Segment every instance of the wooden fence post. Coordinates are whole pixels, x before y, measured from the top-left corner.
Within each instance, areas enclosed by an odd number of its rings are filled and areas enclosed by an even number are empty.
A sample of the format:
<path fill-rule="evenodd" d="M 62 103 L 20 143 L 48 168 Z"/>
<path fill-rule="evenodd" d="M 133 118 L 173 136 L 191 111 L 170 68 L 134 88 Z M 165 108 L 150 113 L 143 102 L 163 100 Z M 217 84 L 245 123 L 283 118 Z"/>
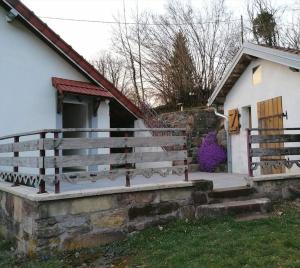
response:
<path fill-rule="evenodd" d="M 185 149 L 187 154 L 185 160 L 184 158 L 185 172 L 184 170 L 185 177 L 185 181 L 188 181 L 188 159 L 187 144 L 187 132 L 185 131 L 184 130 L 183 135 L 184 135 L 186 139 L 185 143 L 183 147 L 184 151 Z"/>
<path fill-rule="evenodd" d="M 18 173 L 19 169 L 18 165 L 13 167 L 13 172 Z M 18 143 L 20 138 L 18 137 L 20 136 L 15 136 L 14 138 L 14 142 L 15 144 Z M 14 186 L 18 186 L 20 185 L 20 181 L 19 183 L 17 178 L 13 185 Z M 17 151 L 18 152 L 14 152 L 14 157 L 19 157 L 19 152 Z"/>
<path fill-rule="evenodd" d="M 44 179 L 41 179 L 39 187 L 39 192 L 38 192 L 39 194 L 46 193 L 45 184 L 45 183 Z M 44 160 L 43 162 L 43 167 L 41 168 L 39 168 L 39 173 L 40 177 L 43 177 L 45 174 Z M 45 152 L 44 148 L 42 148 L 39 152 L 39 156 L 43 158 L 44 158 L 46 153 Z M 40 134 L 40 139 L 45 139 L 46 135 L 46 134 L 47 133 L 43 132 L 41 133 Z"/>
<path fill-rule="evenodd" d="M 247 151 L 248 167 L 248 175 L 251 177 L 253 177 L 253 171 L 251 167 L 252 162 L 251 149 L 251 129 L 247 129 L 246 132 L 247 130 Z"/>
<path fill-rule="evenodd" d="M 126 185 L 124 186 L 129 187 L 130 187 L 130 172 L 128 171 L 126 171 Z M 125 154 L 129 153 L 129 148 L 126 146 L 124 150 L 125 155 L 128 156 Z M 127 170 L 130 166 L 130 165 L 126 163 L 125 166 Z M 127 137 L 129 136 L 127 131 L 126 133 L 125 131 L 124 136 Z"/>
<path fill-rule="evenodd" d="M 60 177 L 59 179 L 60 172 L 60 168 L 56 167 L 55 168 L 55 193 L 60 193 Z M 54 155 L 55 157 L 59 156 L 60 152 L 59 153 L 59 149 L 55 148 L 54 149 Z M 59 133 L 57 132 L 54 133 L 54 138 L 55 140 L 59 138 Z"/>

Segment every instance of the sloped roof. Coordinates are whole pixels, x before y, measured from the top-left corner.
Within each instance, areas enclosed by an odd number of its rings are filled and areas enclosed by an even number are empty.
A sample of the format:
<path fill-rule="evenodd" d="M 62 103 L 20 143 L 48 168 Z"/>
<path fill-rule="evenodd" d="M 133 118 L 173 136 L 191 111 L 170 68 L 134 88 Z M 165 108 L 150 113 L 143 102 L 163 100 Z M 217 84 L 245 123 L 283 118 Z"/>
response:
<path fill-rule="evenodd" d="M 270 47 L 252 44 L 253 43 L 245 43 L 240 49 L 236 55 L 233 59 L 231 64 L 223 76 L 218 85 L 208 100 L 208 105 L 210 105 L 215 101 L 220 103 L 224 102 L 224 99 L 228 93 L 242 74 L 253 59 L 259 58 L 263 59 L 287 66 L 292 68 L 300 70 L 300 50 L 287 48 L 277 47 Z"/>
<path fill-rule="evenodd" d="M 138 107 L 133 103 L 123 94 L 109 81 L 101 74 L 86 60 L 78 53 L 57 34 L 46 24 L 40 19 L 27 7 L 23 3 L 18 0 L 0 0 L 0 4 L 8 10 L 16 10 L 18 15 L 17 18 L 21 22 L 45 41 L 48 45 L 56 50 L 60 54 L 70 62 L 90 79 L 95 84 L 108 90 L 114 97 L 118 102 L 137 117 L 142 118 L 142 113 Z"/>
<path fill-rule="evenodd" d="M 62 92 L 67 92 L 85 95 L 96 96 L 107 98 L 111 98 L 113 97 L 110 92 L 103 88 L 98 86 L 96 86 L 90 83 L 72 80 L 54 77 L 52 79 L 52 83 L 55 88 L 59 91 Z"/>
<path fill-rule="evenodd" d="M 300 50 L 298 49 L 288 48 L 276 46 L 277 47 L 272 47 L 270 48 L 275 49 L 286 52 L 297 55 L 300 55 Z M 263 46 L 266 47 L 268 46 Z"/>

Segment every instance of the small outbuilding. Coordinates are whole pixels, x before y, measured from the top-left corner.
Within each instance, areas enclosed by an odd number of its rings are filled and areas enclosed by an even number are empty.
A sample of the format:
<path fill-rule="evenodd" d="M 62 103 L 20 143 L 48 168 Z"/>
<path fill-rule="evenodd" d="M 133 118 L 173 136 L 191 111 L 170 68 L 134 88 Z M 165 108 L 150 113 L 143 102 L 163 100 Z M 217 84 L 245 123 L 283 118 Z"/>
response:
<path fill-rule="evenodd" d="M 288 141 L 299 142 L 295 131 L 300 131 L 300 112 L 300 50 L 278 47 L 268 47 L 249 43 L 245 43 L 237 53 L 227 71 L 208 101 L 208 105 L 220 104 L 224 106 L 224 113 L 228 119 L 227 129 L 229 136 L 229 170 L 234 173 L 251 174 L 257 175 L 262 174 L 273 174 L 291 172 L 299 172 L 300 151 L 296 148 L 291 150 Z M 265 144 L 259 136 L 276 135 L 277 140 Z M 256 145 L 250 144 L 256 140 L 261 140 Z M 272 157 L 270 152 L 274 153 L 276 148 L 276 155 Z M 283 137 L 284 134 L 293 135 Z M 294 148 L 298 143 L 293 143 Z"/>

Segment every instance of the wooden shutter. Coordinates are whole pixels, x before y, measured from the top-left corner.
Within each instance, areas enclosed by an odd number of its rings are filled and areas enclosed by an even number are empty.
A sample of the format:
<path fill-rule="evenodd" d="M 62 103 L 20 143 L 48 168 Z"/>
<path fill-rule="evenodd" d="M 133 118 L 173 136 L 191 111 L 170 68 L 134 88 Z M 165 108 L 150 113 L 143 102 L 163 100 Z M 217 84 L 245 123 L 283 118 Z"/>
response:
<path fill-rule="evenodd" d="M 228 111 L 229 121 L 229 133 L 234 134 L 238 134 L 240 131 L 239 113 L 238 109 L 233 109 Z"/>

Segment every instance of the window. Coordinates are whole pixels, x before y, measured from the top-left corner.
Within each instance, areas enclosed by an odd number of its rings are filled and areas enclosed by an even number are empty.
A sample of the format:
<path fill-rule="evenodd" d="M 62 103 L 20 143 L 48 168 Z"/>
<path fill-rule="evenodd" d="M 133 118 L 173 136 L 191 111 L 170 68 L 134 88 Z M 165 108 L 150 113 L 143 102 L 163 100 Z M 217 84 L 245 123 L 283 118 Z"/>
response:
<path fill-rule="evenodd" d="M 259 65 L 257 66 L 252 69 L 252 81 L 253 85 L 257 85 L 261 83 L 262 79 L 262 67 Z"/>

